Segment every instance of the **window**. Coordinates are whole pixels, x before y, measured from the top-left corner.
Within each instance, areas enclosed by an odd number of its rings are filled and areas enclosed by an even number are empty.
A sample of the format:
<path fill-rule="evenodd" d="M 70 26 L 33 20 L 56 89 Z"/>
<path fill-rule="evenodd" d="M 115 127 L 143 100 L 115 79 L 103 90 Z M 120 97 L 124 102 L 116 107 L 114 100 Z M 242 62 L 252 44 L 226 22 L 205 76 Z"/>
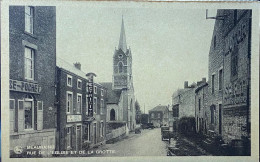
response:
<path fill-rule="evenodd" d="M 33 22 L 34 12 L 34 8 L 30 6 L 26 6 L 25 9 L 25 31 L 29 33 L 33 34 L 34 26 Z"/>
<path fill-rule="evenodd" d="M 236 46 L 231 54 L 231 77 L 235 79 L 237 78 L 238 70 L 238 47 Z"/>
<path fill-rule="evenodd" d="M 9 102 L 10 113 L 9 117 L 10 121 L 10 131 L 13 132 L 15 127 L 15 100 L 14 99 L 10 99 Z"/>
<path fill-rule="evenodd" d="M 211 124 L 215 124 L 215 114 L 216 108 L 215 110 L 215 105 L 213 105 L 210 107 L 211 115 Z"/>
<path fill-rule="evenodd" d="M 43 102 L 41 101 L 37 101 L 37 130 L 42 130 L 43 128 Z"/>
<path fill-rule="evenodd" d="M 73 102 L 73 96 L 72 92 L 67 92 L 67 103 L 66 101 L 67 105 L 67 113 L 71 113 L 73 106 L 72 108 L 73 104 L 72 106 Z"/>
<path fill-rule="evenodd" d="M 101 90 L 101 96 L 105 95 L 104 94 L 104 90 L 102 88 Z"/>
<path fill-rule="evenodd" d="M 81 113 L 82 107 L 82 95 L 81 94 L 77 94 L 77 113 Z"/>
<path fill-rule="evenodd" d="M 84 131 L 85 131 L 85 139 L 86 141 L 90 141 L 90 124 L 87 124 Z"/>
<path fill-rule="evenodd" d="M 94 108 L 94 111 L 93 109 L 94 113 L 97 113 L 97 98 L 95 96 L 93 104 Z"/>
<path fill-rule="evenodd" d="M 25 79 L 33 80 L 34 78 L 34 50 L 30 48 L 25 47 L 25 65 L 24 63 L 25 69 Z"/>
<path fill-rule="evenodd" d="M 97 94 L 97 86 L 94 86 L 94 94 Z"/>
<path fill-rule="evenodd" d="M 216 34 L 214 37 L 214 50 L 216 47 Z"/>
<path fill-rule="evenodd" d="M 161 118 L 161 114 L 159 112 L 157 115 L 158 118 Z"/>
<path fill-rule="evenodd" d="M 119 62 L 118 67 L 119 71 L 118 69 L 119 73 L 121 73 L 123 72 L 123 63 L 121 62 Z"/>
<path fill-rule="evenodd" d="M 100 103 L 101 111 L 100 109 L 102 115 L 104 112 L 104 100 L 102 99 L 101 98 Z"/>
<path fill-rule="evenodd" d="M 179 105 L 174 105 L 173 108 L 173 117 L 179 117 Z"/>
<path fill-rule="evenodd" d="M 80 89 L 82 88 L 82 81 L 79 79 L 78 78 L 77 84 L 77 88 Z"/>
<path fill-rule="evenodd" d="M 235 9 L 234 12 L 234 24 L 238 23 L 237 22 L 237 9 Z"/>
<path fill-rule="evenodd" d="M 154 118 L 154 113 L 151 113 L 151 118 Z"/>
<path fill-rule="evenodd" d="M 88 115 L 88 95 L 86 95 L 86 115 Z"/>
<path fill-rule="evenodd" d="M 67 139 L 66 137 L 67 142 L 66 140 L 67 144 L 67 149 L 71 148 L 71 127 L 67 127 L 67 137 L 66 135 Z"/>
<path fill-rule="evenodd" d="M 104 125 L 103 120 L 100 124 L 100 137 L 103 137 L 104 133 Z"/>
<path fill-rule="evenodd" d="M 212 81 L 211 79 L 212 85 L 212 94 L 214 94 L 215 88 L 215 83 L 214 85 L 215 81 L 215 75 L 213 73 L 212 77 Z"/>
<path fill-rule="evenodd" d="M 223 86 L 223 70 L 221 70 L 223 69 L 219 70 L 219 90 L 222 90 Z"/>
<path fill-rule="evenodd" d="M 67 86 L 72 87 L 72 76 L 68 75 L 67 76 Z"/>
<path fill-rule="evenodd" d="M 200 98 L 198 102 L 199 106 L 198 105 L 199 108 L 199 112 L 201 109 L 201 100 Z"/>
<path fill-rule="evenodd" d="M 25 99 L 24 104 L 24 115 L 25 125 L 25 129 L 33 129 L 34 117 L 33 104 L 33 100 L 31 99 Z"/>

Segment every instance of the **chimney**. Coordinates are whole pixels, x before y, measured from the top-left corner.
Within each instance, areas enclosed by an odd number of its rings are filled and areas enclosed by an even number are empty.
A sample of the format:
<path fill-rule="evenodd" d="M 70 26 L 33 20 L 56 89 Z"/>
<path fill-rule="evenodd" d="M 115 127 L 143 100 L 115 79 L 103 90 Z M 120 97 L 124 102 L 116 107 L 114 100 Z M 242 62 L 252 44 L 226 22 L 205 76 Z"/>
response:
<path fill-rule="evenodd" d="M 76 62 L 75 64 L 74 62 L 74 66 L 79 70 L 81 70 L 81 66 L 80 62 Z"/>
<path fill-rule="evenodd" d="M 184 84 L 184 88 L 188 88 L 188 81 L 185 81 Z"/>
<path fill-rule="evenodd" d="M 206 78 L 202 78 L 202 82 L 205 83 L 206 83 Z"/>

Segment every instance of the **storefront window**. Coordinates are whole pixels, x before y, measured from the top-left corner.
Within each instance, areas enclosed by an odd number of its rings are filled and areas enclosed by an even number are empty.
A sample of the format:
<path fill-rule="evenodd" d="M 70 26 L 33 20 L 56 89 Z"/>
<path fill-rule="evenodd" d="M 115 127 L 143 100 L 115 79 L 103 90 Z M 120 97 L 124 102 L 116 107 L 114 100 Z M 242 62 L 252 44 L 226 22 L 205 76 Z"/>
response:
<path fill-rule="evenodd" d="M 25 123 L 25 129 L 32 129 L 33 127 L 33 101 L 25 101 L 24 103 L 24 107 Z"/>
<path fill-rule="evenodd" d="M 85 140 L 90 141 L 90 124 L 87 124 L 85 128 Z"/>
<path fill-rule="evenodd" d="M 67 148 L 71 148 L 71 127 L 67 127 Z"/>

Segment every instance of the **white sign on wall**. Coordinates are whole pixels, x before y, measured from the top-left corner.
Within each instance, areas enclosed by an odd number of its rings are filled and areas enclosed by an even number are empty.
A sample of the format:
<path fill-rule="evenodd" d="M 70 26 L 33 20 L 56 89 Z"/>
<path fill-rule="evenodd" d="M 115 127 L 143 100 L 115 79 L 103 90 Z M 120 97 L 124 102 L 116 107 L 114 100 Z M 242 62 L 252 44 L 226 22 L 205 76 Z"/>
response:
<path fill-rule="evenodd" d="M 67 120 L 68 124 L 70 122 L 78 122 L 82 121 L 82 116 L 80 115 L 67 115 Z"/>

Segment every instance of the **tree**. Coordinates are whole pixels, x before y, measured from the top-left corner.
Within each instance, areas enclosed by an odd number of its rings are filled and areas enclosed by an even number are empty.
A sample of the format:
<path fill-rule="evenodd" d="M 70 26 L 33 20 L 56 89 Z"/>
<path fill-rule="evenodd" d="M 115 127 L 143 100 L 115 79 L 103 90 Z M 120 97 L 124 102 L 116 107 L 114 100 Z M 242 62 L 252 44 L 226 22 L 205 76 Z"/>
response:
<path fill-rule="evenodd" d="M 136 99 L 135 105 L 136 115 L 136 124 L 140 124 L 141 120 L 141 114 L 140 105 Z"/>

